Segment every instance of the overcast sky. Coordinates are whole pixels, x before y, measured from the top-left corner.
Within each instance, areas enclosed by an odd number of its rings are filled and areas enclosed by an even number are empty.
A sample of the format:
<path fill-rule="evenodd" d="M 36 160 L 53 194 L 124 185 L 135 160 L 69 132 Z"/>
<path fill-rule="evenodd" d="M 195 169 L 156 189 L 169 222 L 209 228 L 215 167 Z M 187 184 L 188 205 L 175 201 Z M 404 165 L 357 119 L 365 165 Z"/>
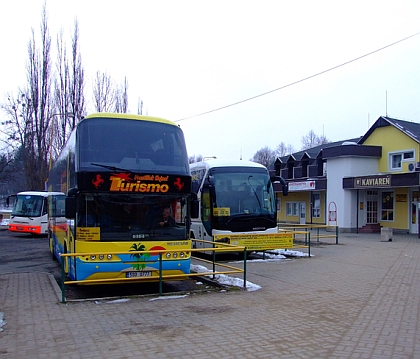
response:
<path fill-rule="evenodd" d="M 275 149 L 281 141 L 300 151 L 302 136 L 312 130 L 318 135 L 324 134 L 331 142 L 362 136 L 378 117 L 384 115 L 420 123 L 420 34 L 341 67 L 293 85 L 288 85 L 350 61 L 420 32 L 420 1 L 357 0 L 347 1 L 263 1 L 192 1 L 122 0 L 118 2 L 103 0 L 46 0 L 51 35 L 55 49 L 57 35 L 62 28 L 70 46 L 74 20 L 78 19 L 80 30 L 80 50 L 86 74 L 88 113 L 93 111 L 90 87 L 97 71 L 106 72 L 119 84 L 127 77 L 129 88 L 129 110 L 136 114 L 138 98 L 142 98 L 147 114 L 177 121 L 185 133 L 189 155 L 215 156 L 226 159 L 250 159 L 256 151 L 265 146 Z M 38 35 L 44 0 L 0 0 L 1 20 L 0 99 L 25 85 L 25 64 L 27 60 L 27 46 L 33 28 Z M 242 101 L 282 87 L 284 88 L 242 103 L 200 116 L 193 116 Z"/>

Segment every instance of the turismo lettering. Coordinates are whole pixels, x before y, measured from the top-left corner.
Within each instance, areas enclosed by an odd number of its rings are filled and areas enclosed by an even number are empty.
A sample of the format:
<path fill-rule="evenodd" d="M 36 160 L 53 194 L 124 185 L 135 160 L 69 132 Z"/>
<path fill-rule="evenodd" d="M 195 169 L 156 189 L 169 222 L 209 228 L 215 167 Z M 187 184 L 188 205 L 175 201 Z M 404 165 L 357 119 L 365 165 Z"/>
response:
<path fill-rule="evenodd" d="M 135 176 L 135 180 L 134 182 L 129 182 L 124 178 L 117 176 L 111 176 L 110 178 L 111 182 L 110 191 L 127 192 L 138 192 L 147 193 L 151 192 L 160 193 L 165 193 L 169 191 L 169 184 L 155 183 L 160 182 L 169 180 L 167 176 L 155 176 L 155 182 L 149 183 L 142 182 L 142 180 L 136 178 L 137 177 L 143 177 L 143 181 L 147 179 L 144 177 L 154 177 L 149 175 L 147 176 Z"/>

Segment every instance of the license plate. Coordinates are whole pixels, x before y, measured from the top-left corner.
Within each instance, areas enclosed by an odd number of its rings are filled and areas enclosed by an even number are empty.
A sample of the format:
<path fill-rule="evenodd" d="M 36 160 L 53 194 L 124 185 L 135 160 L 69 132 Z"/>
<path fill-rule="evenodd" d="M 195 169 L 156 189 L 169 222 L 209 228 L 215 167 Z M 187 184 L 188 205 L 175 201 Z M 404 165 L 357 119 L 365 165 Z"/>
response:
<path fill-rule="evenodd" d="M 23 230 L 25 228 L 21 227 L 17 227 L 17 230 Z"/>
<path fill-rule="evenodd" d="M 150 277 L 152 276 L 152 272 L 150 271 L 136 271 L 132 272 L 126 272 L 126 278 L 143 277 Z"/>

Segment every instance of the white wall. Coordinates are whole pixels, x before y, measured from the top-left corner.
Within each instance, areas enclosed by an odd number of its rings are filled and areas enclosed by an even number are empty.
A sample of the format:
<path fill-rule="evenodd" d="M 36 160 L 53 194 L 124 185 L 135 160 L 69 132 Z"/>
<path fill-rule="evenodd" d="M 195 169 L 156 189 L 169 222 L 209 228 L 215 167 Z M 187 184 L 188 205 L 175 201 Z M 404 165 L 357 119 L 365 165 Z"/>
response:
<path fill-rule="evenodd" d="M 343 190 L 343 177 L 352 177 L 368 175 L 376 175 L 378 172 L 378 158 L 352 157 L 339 157 L 337 158 L 327 159 L 327 210 L 329 202 L 334 202 L 337 206 L 337 224 L 340 228 L 345 230 L 350 229 L 356 229 L 357 225 L 357 210 L 358 206 L 357 199 L 357 190 Z"/>

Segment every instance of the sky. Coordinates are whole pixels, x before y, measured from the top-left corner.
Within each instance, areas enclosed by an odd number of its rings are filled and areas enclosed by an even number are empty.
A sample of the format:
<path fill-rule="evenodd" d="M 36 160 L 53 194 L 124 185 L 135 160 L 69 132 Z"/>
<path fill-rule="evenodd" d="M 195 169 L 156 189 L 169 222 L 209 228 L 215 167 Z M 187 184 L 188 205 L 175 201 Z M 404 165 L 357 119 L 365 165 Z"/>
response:
<path fill-rule="evenodd" d="M 324 135 L 329 141 L 338 141 L 362 136 L 379 116 L 387 116 L 420 123 L 420 2 L 401 0 L 326 1 L 238 0 L 205 2 L 194 0 L 123 0 L 119 2 L 104 0 L 45 0 L 53 48 L 53 61 L 57 35 L 62 31 L 69 47 L 75 19 L 79 22 L 82 63 L 85 70 L 87 110 L 93 112 L 91 87 L 97 71 L 107 73 L 117 83 L 128 81 L 129 111 L 136 114 L 138 99 L 142 99 L 146 114 L 175 121 L 184 130 L 189 156 L 215 156 L 222 159 L 251 159 L 258 150 L 266 146 L 273 150 L 282 142 L 298 151 L 302 146 L 302 137 L 312 130 L 319 136 Z M 6 96 L 25 86 L 27 51 L 32 29 L 39 35 L 43 0 L 0 0 L 0 44 L 2 51 L 0 62 L 0 103 L 4 102 Z"/>

